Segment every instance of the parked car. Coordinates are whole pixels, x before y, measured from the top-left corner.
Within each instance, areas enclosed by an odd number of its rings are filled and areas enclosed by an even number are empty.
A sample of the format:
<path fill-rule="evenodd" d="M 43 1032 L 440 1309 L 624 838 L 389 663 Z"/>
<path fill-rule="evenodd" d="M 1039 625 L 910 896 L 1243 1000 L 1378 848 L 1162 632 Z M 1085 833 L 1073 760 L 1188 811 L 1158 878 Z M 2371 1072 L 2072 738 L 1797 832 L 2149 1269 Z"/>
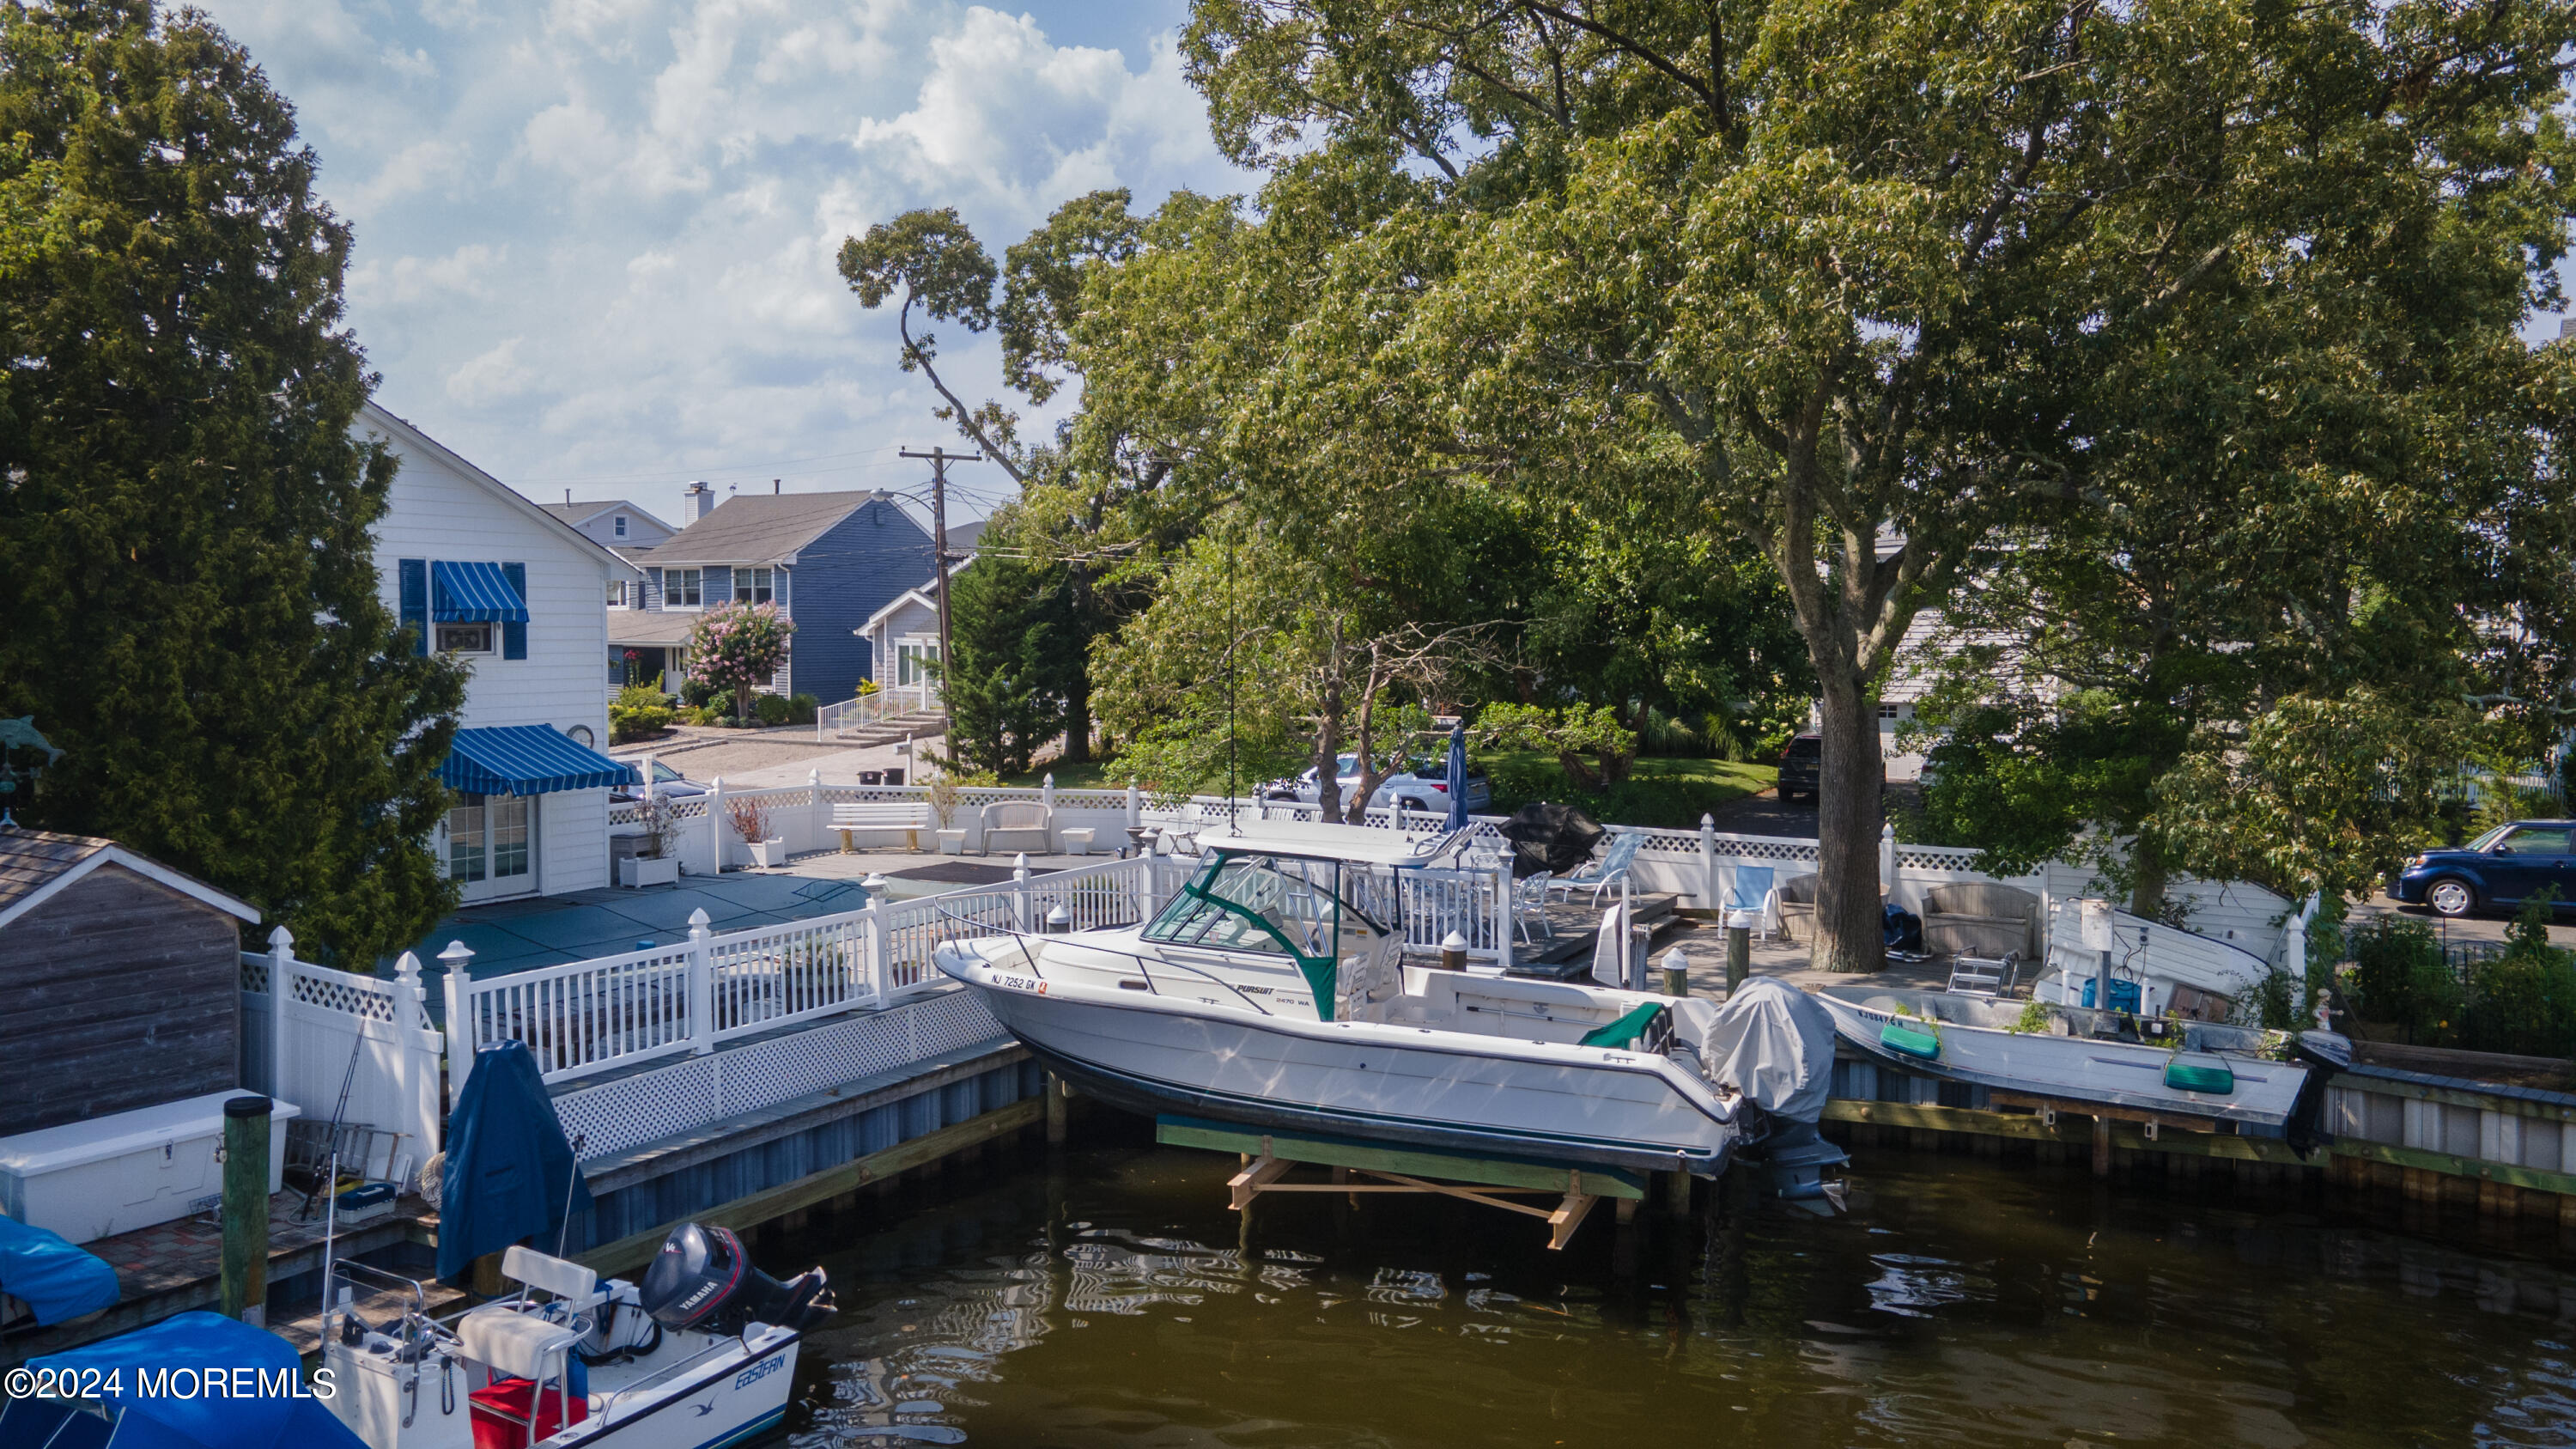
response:
<path fill-rule="evenodd" d="M 673 799 L 701 796 L 708 793 L 708 785 L 688 779 L 657 759 L 652 762 L 654 788 L 657 794 Z M 612 802 L 632 803 L 640 797 L 641 769 L 631 763 L 628 767 L 629 784 L 612 792 Z"/>
<path fill-rule="evenodd" d="M 1383 779 L 1369 801 L 1372 808 L 1385 808 L 1400 801 L 1409 809 L 1426 812 L 1445 812 L 1448 807 L 1445 761 L 1420 759 L 1404 762 L 1408 767 Z M 1312 804 L 1320 801 L 1319 774 L 1312 766 L 1294 779 L 1274 782 L 1264 789 L 1265 798 Z M 1360 784 L 1360 759 L 1354 752 L 1338 756 L 1336 766 L 1338 781 L 1345 803 Z M 1490 781 L 1483 772 L 1471 770 L 1466 779 L 1466 801 L 1469 811 L 1483 811 L 1490 803 Z"/>
<path fill-rule="evenodd" d="M 1791 740 L 1780 757 L 1777 774 L 1777 796 L 1783 803 L 1801 798 L 1816 799 L 1820 786 L 1821 764 L 1821 735 L 1814 733 L 1802 733 Z M 1881 792 L 1886 791 L 1885 762 L 1883 756 L 1879 766 Z"/>
<path fill-rule="evenodd" d="M 2483 907 L 2513 907 L 2549 888 L 2560 902 L 2576 904 L 2576 853 L 2569 848 L 2576 820 L 2535 820 L 2516 822 L 2490 830 L 2463 845 L 2420 852 L 2403 867 L 2390 892 L 2400 902 L 2425 905 L 2444 917 L 2463 917 Z"/>

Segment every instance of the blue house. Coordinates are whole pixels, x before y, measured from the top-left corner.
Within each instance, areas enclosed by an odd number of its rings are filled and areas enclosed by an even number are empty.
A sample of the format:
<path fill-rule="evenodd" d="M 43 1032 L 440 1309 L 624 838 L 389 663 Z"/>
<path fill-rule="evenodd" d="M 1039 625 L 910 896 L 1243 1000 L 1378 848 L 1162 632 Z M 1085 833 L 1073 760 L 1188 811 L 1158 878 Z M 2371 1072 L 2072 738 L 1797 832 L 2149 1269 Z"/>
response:
<path fill-rule="evenodd" d="M 629 557 L 644 569 L 645 582 L 633 606 L 609 608 L 609 673 L 649 678 L 663 670 L 686 673 L 685 647 L 696 615 L 723 604 L 773 602 L 796 623 L 788 664 L 767 686 L 772 693 L 807 693 L 826 703 L 849 698 L 876 672 L 872 651 L 857 631 L 879 608 L 933 577 L 931 537 L 885 492 L 738 495 L 716 506 L 704 485 L 696 485 L 685 499 L 684 525 L 676 535 Z M 951 550 L 962 547 L 959 529 L 951 529 Z"/>

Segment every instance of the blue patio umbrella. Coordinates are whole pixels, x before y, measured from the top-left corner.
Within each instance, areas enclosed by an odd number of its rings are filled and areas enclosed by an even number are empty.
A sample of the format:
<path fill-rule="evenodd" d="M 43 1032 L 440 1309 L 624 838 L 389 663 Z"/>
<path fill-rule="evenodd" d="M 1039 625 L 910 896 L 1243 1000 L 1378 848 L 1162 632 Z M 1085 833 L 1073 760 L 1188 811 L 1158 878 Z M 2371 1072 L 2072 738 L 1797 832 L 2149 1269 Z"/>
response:
<path fill-rule="evenodd" d="M 1470 822 L 1466 799 L 1467 763 L 1462 721 L 1453 725 L 1447 759 L 1445 785 L 1449 806 L 1446 828 L 1453 831 L 1466 828 Z"/>
<path fill-rule="evenodd" d="M 533 1057 L 521 1042 L 506 1039 L 480 1047 L 449 1123 L 436 1258 L 437 1277 L 450 1280 L 463 1274 L 475 1259 L 532 1238 L 537 1249 L 553 1253 L 569 1212 L 590 1206 L 592 1199 Z"/>
<path fill-rule="evenodd" d="M 84 1388 L 120 1412 L 112 1443 L 118 1449 L 368 1449 L 303 1380 L 299 1351 L 285 1339 L 211 1312 L 196 1311 L 115 1338 L 31 1360 L 32 1369 L 77 1372 Z M 56 1407 L 47 1400 L 26 1399 L 0 1407 L 0 1443 L 44 1443 L 44 1436 L 20 1440 L 7 1431 L 19 1428 L 12 1412 Z M 26 1432 L 38 1434 L 37 1414 L 29 1413 Z"/>

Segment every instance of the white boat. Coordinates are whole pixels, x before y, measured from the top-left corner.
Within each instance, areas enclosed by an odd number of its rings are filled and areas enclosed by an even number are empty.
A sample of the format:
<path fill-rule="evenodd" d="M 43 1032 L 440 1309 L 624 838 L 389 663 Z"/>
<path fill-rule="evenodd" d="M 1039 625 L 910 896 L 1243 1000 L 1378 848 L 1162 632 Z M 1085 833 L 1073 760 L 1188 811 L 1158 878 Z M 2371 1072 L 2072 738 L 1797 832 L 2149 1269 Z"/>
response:
<path fill-rule="evenodd" d="M 1933 991 L 1910 991 L 1857 984 L 1829 987 L 1819 996 L 1843 1038 L 1872 1059 L 1914 1074 L 1967 1083 L 2056 1102 L 2100 1104 L 2233 1124 L 2240 1133 L 2277 1136 L 2314 1112 L 2320 1091 L 2301 1101 L 2322 1060 L 2331 1060 L 2331 1043 L 2307 1043 L 2289 1034 L 2198 1021 L 2142 1019 L 2118 1014 Z"/>
<path fill-rule="evenodd" d="M 519 1293 L 438 1321 L 424 1313 L 421 1284 L 344 1260 L 334 1264 L 335 1305 L 323 1317 L 322 1367 L 331 1371 L 330 1410 L 370 1449 L 476 1449 L 476 1421 L 529 1449 L 718 1449 L 746 1442 L 776 1427 L 784 1415 L 804 1325 L 832 1310 L 819 1269 L 782 1286 L 758 1272 L 733 1233 L 691 1224 L 674 1231 L 641 1284 L 598 1279 L 590 1269 L 519 1246 L 507 1250 L 503 1275 L 523 1286 Z M 372 1322 L 360 1304 L 391 1290 L 394 1311 Z"/>
<path fill-rule="evenodd" d="M 1822 1197 L 1814 1168 L 1841 1158 L 1811 1130 L 1830 1086 L 1832 1026 L 1804 995 L 1778 982 L 1752 983 L 1725 1007 L 1584 983 L 1535 980 L 1404 964 L 1399 872 L 1437 863 L 1464 841 L 1352 826 L 1251 821 L 1197 838 L 1205 861 L 1153 920 L 1140 927 L 1041 937 L 993 937 L 947 942 L 934 955 L 939 969 L 978 992 L 998 1018 L 1048 1067 L 1108 1101 L 1139 1110 L 1557 1164 L 1719 1174 L 1736 1153 L 1802 1161 L 1783 1196 Z"/>

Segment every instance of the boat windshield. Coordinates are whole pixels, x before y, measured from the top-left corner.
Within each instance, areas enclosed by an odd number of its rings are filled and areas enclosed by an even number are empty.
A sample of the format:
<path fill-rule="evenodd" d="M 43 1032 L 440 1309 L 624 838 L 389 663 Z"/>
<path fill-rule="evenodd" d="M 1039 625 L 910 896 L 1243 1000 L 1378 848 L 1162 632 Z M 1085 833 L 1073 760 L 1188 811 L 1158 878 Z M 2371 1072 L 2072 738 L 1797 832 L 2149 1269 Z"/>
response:
<path fill-rule="evenodd" d="M 1145 941 L 1226 951 L 1272 955 L 1292 959 L 1315 987 L 1320 1010 L 1328 1014 L 1340 947 L 1347 932 L 1384 933 L 1384 927 L 1340 892 L 1344 872 L 1358 869 L 1341 863 L 1272 856 L 1219 854 L 1197 873 L 1140 934 Z"/>

